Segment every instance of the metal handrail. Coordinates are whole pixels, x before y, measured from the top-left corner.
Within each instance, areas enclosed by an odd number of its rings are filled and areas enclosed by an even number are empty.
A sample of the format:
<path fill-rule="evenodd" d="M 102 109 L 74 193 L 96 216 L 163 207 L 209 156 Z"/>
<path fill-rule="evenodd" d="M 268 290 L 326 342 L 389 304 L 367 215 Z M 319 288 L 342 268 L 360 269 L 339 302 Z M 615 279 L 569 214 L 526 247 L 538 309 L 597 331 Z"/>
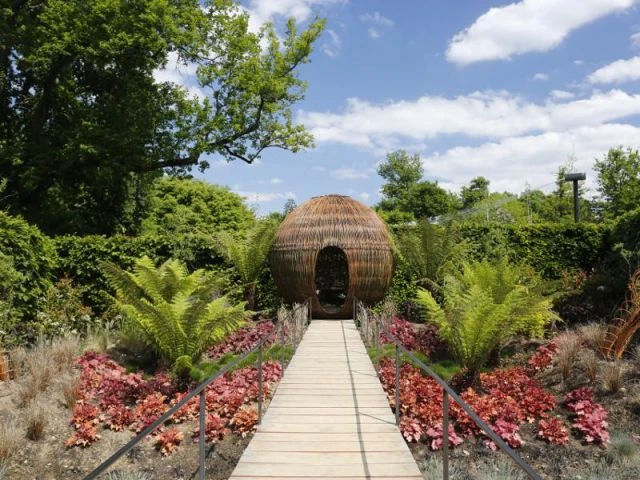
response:
<path fill-rule="evenodd" d="M 407 356 L 443 388 L 443 480 L 449 480 L 449 460 L 448 456 L 449 444 L 449 409 L 450 397 L 467 413 L 477 426 L 481 428 L 498 447 L 502 450 L 533 480 L 541 480 L 540 476 L 510 447 L 503 441 L 489 425 L 485 423 L 471 407 L 451 388 L 449 384 L 405 347 L 382 323 L 380 327 L 382 331 L 395 345 L 395 413 L 396 425 L 400 424 L 400 353 L 402 352 Z M 358 314 L 358 307 L 365 308 L 363 303 L 354 298 L 354 322 Z"/>
<path fill-rule="evenodd" d="M 280 322 L 275 330 L 268 333 L 250 350 L 234 360 L 202 382 L 171 408 L 118 450 L 106 460 L 87 475 L 83 480 L 92 480 L 105 471 L 130 450 L 168 420 L 181 408 L 198 395 L 200 396 L 199 403 L 199 480 L 205 480 L 205 455 L 206 405 L 205 389 L 214 381 L 235 367 L 256 351 L 258 352 L 258 425 L 262 420 L 263 386 L 262 377 L 263 347 L 269 339 L 280 334 L 282 345 L 282 354 L 281 363 L 283 372 L 285 367 L 284 342 L 285 334 L 284 323 Z M 302 304 L 293 308 L 295 309 L 308 305 L 309 311 L 308 317 L 311 318 L 311 304 L 309 298 Z M 296 344 L 296 338 L 293 338 L 293 350 L 296 350 L 302 335 Z"/>

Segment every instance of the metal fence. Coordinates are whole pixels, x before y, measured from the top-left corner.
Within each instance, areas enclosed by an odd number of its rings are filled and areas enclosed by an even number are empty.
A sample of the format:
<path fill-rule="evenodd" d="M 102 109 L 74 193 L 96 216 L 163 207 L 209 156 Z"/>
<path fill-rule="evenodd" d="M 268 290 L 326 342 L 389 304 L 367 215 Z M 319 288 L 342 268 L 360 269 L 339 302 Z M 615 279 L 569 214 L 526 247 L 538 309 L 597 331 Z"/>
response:
<path fill-rule="evenodd" d="M 206 471 L 205 460 L 206 455 L 205 448 L 206 411 L 205 390 L 214 381 L 240 364 L 253 353 L 257 352 L 258 386 L 258 425 L 262 421 L 263 399 L 264 394 L 262 372 L 263 358 L 263 351 L 267 342 L 273 338 L 280 338 L 282 350 L 281 362 L 283 371 L 286 367 L 285 358 L 285 349 L 287 345 L 287 338 L 291 338 L 292 353 L 296 350 L 301 340 L 305 328 L 311 318 L 311 298 L 301 304 L 294 306 L 291 313 L 296 328 L 292 329 L 292 325 L 287 325 L 288 321 L 279 321 L 274 330 L 263 337 L 251 350 L 236 358 L 220 370 L 202 382 L 171 408 L 87 475 L 83 480 L 93 480 L 110 468 L 113 464 L 155 430 L 169 420 L 179 410 L 199 394 L 199 479 L 204 480 Z M 287 336 L 287 329 L 294 334 Z"/>
<path fill-rule="evenodd" d="M 366 343 L 377 346 L 379 339 L 379 334 L 383 333 L 395 346 L 395 416 L 396 424 L 400 425 L 400 368 L 401 354 L 407 357 L 425 372 L 443 388 L 443 448 L 442 452 L 443 472 L 443 480 L 449 480 L 449 411 L 450 401 L 453 400 L 496 445 L 502 450 L 533 480 L 540 480 L 540 476 L 511 448 L 502 440 L 488 424 L 484 422 L 472 408 L 438 375 L 411 352 L 393 335 L 379 318 L 366 308 L 363 303 L 356 299 L 354 303 L 354 321 L 361 331 Z M 367 338 L 374 334 L 378 335 L 374 343 L 368 342 Z"/>

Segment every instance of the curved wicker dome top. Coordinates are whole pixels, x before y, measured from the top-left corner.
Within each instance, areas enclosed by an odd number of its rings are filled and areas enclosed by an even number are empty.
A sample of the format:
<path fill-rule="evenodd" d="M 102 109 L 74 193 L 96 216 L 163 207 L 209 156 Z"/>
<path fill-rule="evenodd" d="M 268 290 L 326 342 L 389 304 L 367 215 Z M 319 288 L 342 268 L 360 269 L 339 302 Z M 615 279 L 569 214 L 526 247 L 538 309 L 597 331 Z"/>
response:
<path fill-rule="evenodd" d="M 273 248 L 274 251 L 293 250 L 316 250 L 328 245 L 333 245 L 345 249 L 359 249 L 368 248 L 389 250 L 390 246 L 386 225 L 371 208 L 347 196 L 339 195 L 327 195 L 313 198 L 293 210 L 283 221 L 277 233 Z"/>
<path fill-rule="evenodd" d="M 301 302 L 311 297 L 314 316 L 318 318 L 349 318 L 352 314 L 352 302 L 356 298 L 368 304 L 372 304 L 382 299 L 390 284 L 395 263 L 386 225 L 371 208 L 349 197 L 340 195 L 329 195 L 313 198 L 290 212 L 279 227 L 270 255 L 271 270 L 281 295 L 289 302 Z"/>

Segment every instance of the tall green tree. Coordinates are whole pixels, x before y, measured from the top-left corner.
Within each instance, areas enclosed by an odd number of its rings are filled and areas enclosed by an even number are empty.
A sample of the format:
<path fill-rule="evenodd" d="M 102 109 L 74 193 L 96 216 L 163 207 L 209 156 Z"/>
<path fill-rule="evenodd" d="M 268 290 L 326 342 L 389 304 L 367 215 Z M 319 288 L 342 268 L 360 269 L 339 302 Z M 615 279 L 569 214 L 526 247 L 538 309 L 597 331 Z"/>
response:
<path fill-rule="evenodd" d="M 638 207 L 640 203 L 640 151 L 629 148 L 625 149 L 621 148 L 610 149 L 605 158 L 595 161 L 595 169 L 597 173 L 598 189 L 604 204 L 605 212 L 610 216 L 615 218 Z"/>
<path fill-rule="evenodd" d="M 386 181 L 381 190 L 383 195 L 392 202 L 398 201 L 406 192 L 411 187 L 420 181 L 424 173 L 420 157 L 416 154 L 412 155 L 404 150 L 399 150 L 386 155 L 386 160 L 379 165 L 377 171 L 378 175 Z"/>
<path fill-rule="evenodd" d="M 402 223 L 425 218 L 431 218 L 449 212 L 454 208 L 457 201 L 456 197 L 439 186 L 437 182 L 431 181 L 422 181 L 423 171 L 422 162 L 418 154 L 411 155 L 402 149 L 388 154 L 385 161 L 380 164 L 377 171 L 380 176 L 386 181 L 381 188 L 383 198 L 377 206 L 379 213 L 390 223 Z"/>
<path fill-rule="evenodd" d="M 251 163 L 267 148 L 276 147 L 296 151 L 312 144 L 312 138 L 303 126 L 294 123 L 291 107 L 304 97 L 305 83 L 298 78 L 298 67 L 309 60 L 313 44 L 323 30 L 324 21 L 317 20 L 301 33 L 290 20 L 283 36 L 278 36 L 271 25 L 266 25 L 257 33 L 250 32 L 248 13 L 232 0 L 16 0 L 0 3 L 0 177 L 8 178 L 8 205 L 12 213 L 20 213 L 49 233 L 72 232 L 112 233 L 126 210 L 126 202 L 136 195 L 138 176 L 165 170 L 176 174 L 207 166 L 211 155 Z M 196 69 L 198 96 L 169 81 L 163 81 L 157 73 L 171 60 Z"/>
<path fill-rule="evenodd" d="M 490 181 L 481 175 L 471 180 L 470 185 L 462 187 L 461 193 L 462 205 L 463 208 L 470 208 L 489 197 L 489 189 Z"/>
<path fill-rule="evenodd" d="M 256 306 L 256 288 L 261 273 L 266 263 L 268 254 L 275 238 L 275 234 L 279 223 L 271 218 L 257 222 L 254 227 L 242 233 L 219 232 L 216 236 L 216 245 L 219 252 L 230 263 L 234 266 L 244 286 L 244 294 L 249 310 L 254 310 Z"/>

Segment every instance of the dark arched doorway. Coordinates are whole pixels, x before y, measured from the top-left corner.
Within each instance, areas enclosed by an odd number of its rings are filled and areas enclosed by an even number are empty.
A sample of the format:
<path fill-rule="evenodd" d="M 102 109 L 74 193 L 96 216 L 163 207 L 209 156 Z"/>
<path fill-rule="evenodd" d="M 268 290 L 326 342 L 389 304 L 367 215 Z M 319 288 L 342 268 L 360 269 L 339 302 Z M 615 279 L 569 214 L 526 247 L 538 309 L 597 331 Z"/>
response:
<path fill-rule="evenodd" d="M 349 288 L 349 270 L 347 257 L 343 250 L 337 247 L 331 246 L 322 249 L 317 256 L 315 272 L 315 279 L 316 293 L 320 304 L 325 311 L 330 314 L 340 311 L 346 300 Z"/>

